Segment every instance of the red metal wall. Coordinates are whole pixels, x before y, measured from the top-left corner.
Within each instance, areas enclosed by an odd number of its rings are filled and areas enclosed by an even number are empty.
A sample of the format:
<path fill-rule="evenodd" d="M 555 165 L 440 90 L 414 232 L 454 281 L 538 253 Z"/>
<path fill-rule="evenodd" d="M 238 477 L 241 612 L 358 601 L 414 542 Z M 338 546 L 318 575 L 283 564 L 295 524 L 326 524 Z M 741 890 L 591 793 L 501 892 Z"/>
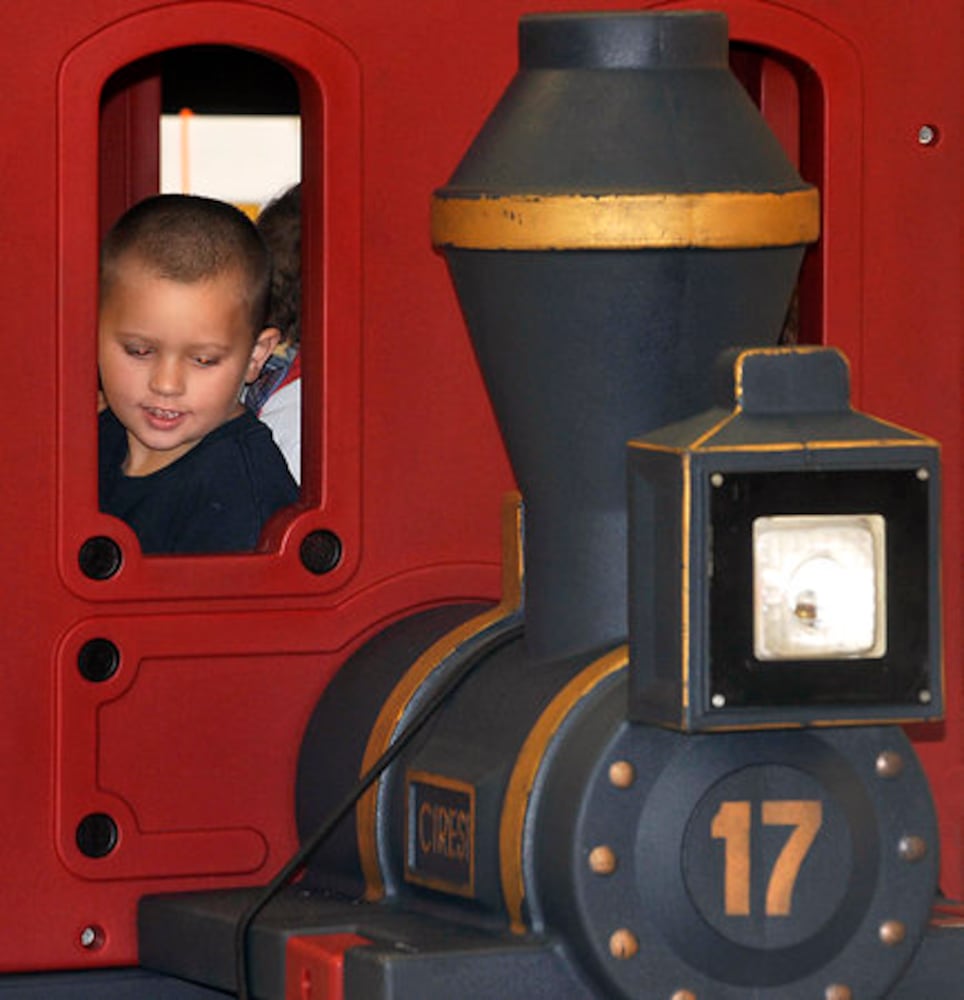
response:
<path fill-rule="evenodd" d="M 5 643 L 0 709 L 0 792 L 6 815 L 0 863 L 0 970 L 129 963 L 137 958 L 133 911 L 143 892 L 265 881 L 293 847 L 293 773 L 301 730 L 319 693 L 350 651 L 385 622 L 438 601 L 497 596 L 499 502 L 511 479 L 442 262 L 428 243 L 429 196 L 445 180 L 515 69 L 515 21 L 527 9 L 584 9 L 575 2 L 324 0 L 12 0 L 4 6 L 0 54 L 6 93 L 0 112 L 4 264 L 0 276 L 7 354 L 4 517 L 0 529 L 0 583 Z M 272 553 L 229 557 L 140 559 L 130 533 L 97 512 L 94 413 L 99 94 L 114 71 L 159 49 L 212 42 L 257 49 L 293 67 L 301 86 L 307 152 L 308 250 L 315 276 L 306 305 L 307 442 L 304 509 L 275 532 Z M 841 346 L 851 358 L 857 406 L 941 439 L 945 462 L 944 582 L 948 720 L 914 734 L 937 791 L 942 826 L 945 892 L 964 895 L 964 763 L 961 643 L 961 63 L 960 0 L 865 2 L 861 0 L 722 0 L 699 4 L 728 11 L 734 40 L 791 71 L 791 97 L 779 97 L 786 73 L 763 73 L 761 102 L 824 194 L 824 234 L 803 278 L 802 336 Z M 106 532 L 122 539 L 128 558 L 111 580 L 90 581 L 78 570 L 77 551 L 84 538 Z M 300 565 L 297 546 L 316 527 L 337 531 L 346 546 L 343 564 L 328 576 L 313 576 Z M 121 828 L 118 849 L 99 861 L 81 855 L 73 838 L 78 821 L 97 811 L 112 814 Z M 109 638 L 121 651 L 120 670 L 103 684 L 78 674 L 77 653 L 90 638 Z M 80 946 L 82 929 L 100 928 L 94 948 Z M 918 142 L 923 124 L 937 126 L 937 143 Z M 660 6 L 597 1 L 592 7 Z"/>

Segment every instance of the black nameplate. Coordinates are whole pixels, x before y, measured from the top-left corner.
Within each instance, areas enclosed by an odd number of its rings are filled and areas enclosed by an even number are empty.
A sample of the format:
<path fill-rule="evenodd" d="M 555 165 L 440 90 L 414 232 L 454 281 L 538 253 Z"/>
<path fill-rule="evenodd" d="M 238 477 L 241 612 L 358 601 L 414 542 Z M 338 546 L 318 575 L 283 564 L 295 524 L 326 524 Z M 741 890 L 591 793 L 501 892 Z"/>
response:
<path fill-rule="evenodd" d="M 407 777 L 406 855 L 405 876 L 407 881 L 461 896 L 474 896 L 475 790 L 473 785 L 442 776 L 423 772 L 408 772 Z"/>

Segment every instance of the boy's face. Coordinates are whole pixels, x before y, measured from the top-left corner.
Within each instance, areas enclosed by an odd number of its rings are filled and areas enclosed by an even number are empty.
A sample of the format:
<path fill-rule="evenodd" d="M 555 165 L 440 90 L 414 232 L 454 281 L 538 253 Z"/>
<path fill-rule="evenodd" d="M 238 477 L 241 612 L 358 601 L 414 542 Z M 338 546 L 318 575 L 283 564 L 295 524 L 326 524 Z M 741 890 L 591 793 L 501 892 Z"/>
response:
<path fill-rule="evenodd" d="M 240 273 L 232 271 L 198 282 L 178 282 L 158 276 L 136 259 L 126 258 L 118 262 L 110 288 L 100 305 L 98 358 L 102 387 L 108 405 L 127 430 L 128 456 L 123 471 L 137 477 L 160 470 L 182 456 L 211 431 L 243 411 L 238 398 L 243 384 L 254 379 L 277 341 L 277 330 L 267 329 L 254 341 Z"/>

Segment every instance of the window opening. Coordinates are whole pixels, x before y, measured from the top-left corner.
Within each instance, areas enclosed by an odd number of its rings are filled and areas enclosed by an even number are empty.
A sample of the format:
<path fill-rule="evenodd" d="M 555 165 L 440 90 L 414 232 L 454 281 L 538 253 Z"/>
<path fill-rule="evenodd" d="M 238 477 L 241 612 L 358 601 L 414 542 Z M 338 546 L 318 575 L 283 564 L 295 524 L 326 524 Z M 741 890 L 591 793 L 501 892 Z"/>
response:
<path fill-rule="evenodd" d="M 733 73 L 740 81 L 776 135 L 789 159 L 797 167 L 802 179 L 824 191 L 824 106 L 823 91 L 817 74 L 805 63 L 782 51 L 735 41 L 730 47 L 730 63 Z M 821 252 L 819 247 L 805 254 L 801 271 L 780 336 L 780 344 L 822 343 L 823 292 Z"/>
<path fill-rule="evenodd" d="M 255 53 L 222 46 L 195 46 L 166 52 L 160 57 L 162 78 L 160 133 L 160 191 L 199 194 L 235 203 L 254 218 L 267 202 L 301 180 L 301 132 L 299 98 L 296 81 L 281 65 Z"/>
<path fill-rule="evenodd" d="M 234 204 L 256 223 L 265 207 L 287 191 L 293 191 L 296 208 L 262 234 L 273 253 L 288 250 L 286 287 L 280 290 L 289 298 L 283 333 L 289 338 L 270 351 L 262 374 L 241 394 L 247 408 L 269 426 L 297 485 L 300 481 L 301 427 L 300 362 L 300 245 L 301 115 L 298 83 L 283 65 L 253 52 L 232 47 L 207 45 L 176 48 L 135 62 L 114 74 L 102 90 L 99 192 L 102 236 L 129 206 L 158 192 L 200 195 Z M 208 551 L 250 551 L 254 543 L 233 549 L 222 545 L 166 550 L 155 540 L 145 546 L 147 530 L 126 515 L 121 515 L 138 535 L 147 552 L 182 551 L 200 555 Z M 276 301 L 280 293 L 275 280 L 268 322 L 276 326 Z M 169 412 L 154 417 L 176 421 L 173 403 Z"/>

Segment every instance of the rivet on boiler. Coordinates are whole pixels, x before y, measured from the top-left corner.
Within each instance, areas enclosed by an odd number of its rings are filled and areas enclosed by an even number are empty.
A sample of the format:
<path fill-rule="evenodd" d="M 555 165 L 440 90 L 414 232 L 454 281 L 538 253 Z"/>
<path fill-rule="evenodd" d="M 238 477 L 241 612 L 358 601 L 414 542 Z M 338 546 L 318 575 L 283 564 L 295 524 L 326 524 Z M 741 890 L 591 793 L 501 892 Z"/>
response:
<path fill-rule="evenodd" d="M 635 770 L 633 766 L 629 761 L 621 760 L 611 764 L 609 770 L 609 779 L 612 785 L 618 788 L 627 788 L 631 786 L 635 779 Z"/>
<path fill-rule="evenodd" d="M 631 958 L 638 952 L 639 946 L 637 938 L 632 932 L 624 928 L 615 931 L 611 936 L 609 942 L 610 951 L 614 958 L 623 960 Z"/>
<path fill-rule="evenodd" d="M 903 768 L 903 760 L 900 754 L 893 751 L 883 751 L 878 756 L 876 760 L 876 772 L 879 778 L 893 778 L 899 775 Z"/>
<path fill-rule="evenodd" d="M 852 990 L 846 985 L 836 983 L 828 986 L 825 991 L 824 996 L 824 1000 L 852 1000 Z"/>
<path fill-rule="evenodd" d="M 879 936 L 882 943 L 888 946 L 895 946 L 900 944 L 905 939 L 906 933 L 905 925 L 901 921 L 893 920 L 888 920 L 881 924 L 879 931 Z"/>
<path fill-rule="evenodd" d="M 589 855 L 588 861 L 591 871 L 600 875 L 609 875 L 615 870 L 617 863 L 616 855 L 610 847 L 606 845 L 599 845 L 592 849 Z"/>
<path fill-rule="evenodd" d="M 927 852 L 927 843 L 922 837 L 914 835 L 906 835 L 900 839 L 898 847 L 899 857 L 903 860 L 909 862 L 914 862 L 923 858 Z"/>

